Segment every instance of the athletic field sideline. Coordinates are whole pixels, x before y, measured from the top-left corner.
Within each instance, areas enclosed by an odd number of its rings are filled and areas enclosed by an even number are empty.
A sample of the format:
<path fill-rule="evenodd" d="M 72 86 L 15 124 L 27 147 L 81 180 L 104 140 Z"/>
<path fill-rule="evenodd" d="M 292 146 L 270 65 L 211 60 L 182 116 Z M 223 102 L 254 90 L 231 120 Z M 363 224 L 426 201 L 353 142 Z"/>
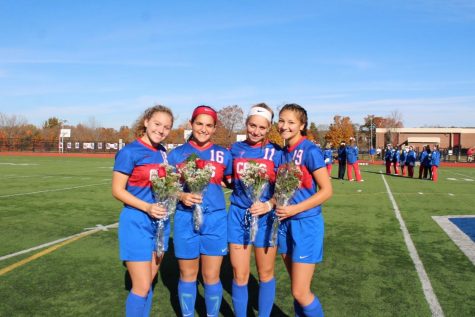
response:
<path fill-rule="evenodd" d="M 357 183 L 333 179 L 334 195 L 324 207 L 326 229 L 324 262 L 317 267 L 312 288 L 320 297 L 326 316 L 475 316 L 475 281 L 474 242 L 469 233 L 475 214 L 475 168 L 441 168 L 439 183 L 384 175 L 382 165 L 362 165 L 361 170 L 365 182 Z M 47 157 L 0 156 L 0 297 L 0 316 L 124 316 L 124 303 L 130 284 L 125 268 L 118 259 L 117 224 L 121 204 L 113 199 L 110 192 L 113 158 Z M 177 297 L 177 265 L 172 246 L 165 258 L 156 283 L 152 316 L 173 316 L 179 313 Z M 273 316 L 294 316 L 288 277 L 281 259 L 276 258 L 277 292 Z M 221 311 L 222 316 L 232 316 L 230 291 L 232 275 L 229 260 L 225 259 L 222 271 L 224 295 Z M 250 289 L 249 316 L 257 316 L 257 276 L 254 265 L 249 285 Z M 196 316 L 206 316 L 203 297 L 198 297 Z M 337 166 L 333 166 L 333 177 L 337 172 Z"/>

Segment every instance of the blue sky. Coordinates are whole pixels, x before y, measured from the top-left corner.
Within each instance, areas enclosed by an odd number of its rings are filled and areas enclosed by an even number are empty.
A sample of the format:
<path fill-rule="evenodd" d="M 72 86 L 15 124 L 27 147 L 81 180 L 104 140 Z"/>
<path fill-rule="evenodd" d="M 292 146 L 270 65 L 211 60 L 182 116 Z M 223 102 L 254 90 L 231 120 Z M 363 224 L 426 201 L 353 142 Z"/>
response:
<path fill-rule="evenodd" d="M 47 118 L 55 116 L 72 124 L 95 122 L 102 126 L 117 128 L 123 125 L 131 125 L 144 109 L 156 103 L 164 104 L 173 109 L 179 124 L 189 119 L 192 109 L 199 104 L 207 104 L 217 108 L 237 104 L 247 111 L 252 104 L 265 101 L 275 109 L 289 102 L 299 103 L 307 109 L 311 121 L 321 124 L 331 124 L 334 115 L 348 116 L 357 124 L 367 115 L 387 116 L 395 110 L 401 113 L 405 127 L 442 126 L 475 126 L 475 0 L 398 0 L 284 1 L 272 0 L 200 1 L 36 0 L 0 0 L 0 113 L 24 116 L 28 122 L 40 126 Z"/>

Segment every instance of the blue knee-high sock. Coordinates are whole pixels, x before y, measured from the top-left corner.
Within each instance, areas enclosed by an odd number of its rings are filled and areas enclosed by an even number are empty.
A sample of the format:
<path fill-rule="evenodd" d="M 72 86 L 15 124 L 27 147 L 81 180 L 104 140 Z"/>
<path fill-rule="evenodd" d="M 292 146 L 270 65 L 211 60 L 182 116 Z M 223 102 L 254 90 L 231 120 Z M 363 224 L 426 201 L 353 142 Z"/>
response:
<path fill-rule="evenodd" d="M 232 286 L 232 298 L 233 306 L 235 314 L 236 317 L 245 317 L 247 313 L 248 295 L 248 286 L 247 284 L 243 285 L 238 285 L 233 279 Z"/>
<path fill-rule="evenodd" d="M 153 298 L 153 289 L 151 284 L 148 295 L 147 296 L 145 305 L 144 310 L 143 316 L 146 317 L 150 316 L 152 306 Z"/>
<path fill-rule="evenodd" d="M 314 295 L 314 299 L 309 305 L 302 307 L 304 314 L 307 317 L 323 317 L 324 315 L 322 307 L 320 302 L 319 301 L 318 297 Z"/>
<path fill-rule="evenodd" d="M 146 302 L 146 297 L 143 297 L 135 294 L 131 291 L 128 296 L 126 300 L 126 317 L 143 317 L 143 314 Z"/>
<path fill-rule="evenodd" d="M 197 289 L 196 285 L 196 281 L 190 282 L 185 282 L 180 279 L 178 285 L 178 291 L 180 307 L 181 307 L 182 316 L 193 316 L 194 314 L 195 305 Z"/>
<path fill-rule="evenodd" d="M 270 316 L 272 309 L 275 297 L 275 291 L 276 285 L 275 278 L 273 278 L 266 282 L 260 282 L 259 287 L 258 310 L 259 308 L 258 315 L 260 317 L 266 317 Z"/>
<path fill-rule="evenodd" d="M 211 317 L 214 316 L 218 316 L 222 298 L 223 288 L 222 290 L 222 285 L 220 281 L 219 281 L 215 284 L 204 284 L 204 291 L 206 308 L 207 312 L 207 316 Z"/>
<path fill-rule="evenodd" d="M 305 317 L 302 307 L 295 299 L 293 303 L 294 307 L 295 317 Z"/>

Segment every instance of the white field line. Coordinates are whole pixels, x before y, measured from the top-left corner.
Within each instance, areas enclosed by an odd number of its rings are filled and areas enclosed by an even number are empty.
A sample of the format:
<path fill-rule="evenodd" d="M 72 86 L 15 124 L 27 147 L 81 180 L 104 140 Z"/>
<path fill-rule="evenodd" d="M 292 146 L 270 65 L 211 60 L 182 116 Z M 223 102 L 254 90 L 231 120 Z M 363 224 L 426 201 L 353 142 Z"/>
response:
<path fill-rule="evenodd" d="M 432 313 L 432 316 L 444 316 L 444 313 L 434 292 L 432 286 L 416 248 L 412 240 L 405 223 L 402 217 L 396 202 L 391 191 L 389 186 L 383 174 L 382 178 L 386 188 L 388 196 L 392 204 L 395 215 L 399 222 L 401 230 L 403 234 L 405 242 L 411 258 L 414 264 L 420 280 L 426 300 L 428 303 Z"/>
<path fill-rule="evenodd" d="M 83 232 L 76 234 L 63 238 L 50 242 L 28 249 L 16 252 L 11 254 L 5 255 L 0 257 L 0 261 L 6 260 L 6 259 L 10 258 L 27 253 L 53 245 L 60 243 L 67 240 L 87 234 L 88 234 L 92 231 L 106 231 L 110 228 L 116 228 L 118 227 L 118 223 L 113 223 L 115 224 L 105 225 L 107 226 L 99 225 L 95 226 L 97 227 L 90 228 L 86 228 Z"/>
<path fill-rule="evenodd" d="M 44 193 L 50 192 L 54 192 L 70 190 L 75 189 L 88 187 L 95 186 L 104 185 L 109 183 L 104 182 L 104 183 L 91 184 L 78 186 L 68 187 L 56 189 L 45 190 L 32 192 L 22 193 L 13 194 L 5 195 L 1 195 L 0 198 L 6 198 L 20 196 L 30 195 Z"/>
<path fill-rule="evenodd" d="M 4 163 L 0 163 L 0 165 L 4 165 L 19 166 L 35 166 L 40 164 L 32 163 L 12 163 L 6 162 Z"/>
<path fill-rule="evenodd" d="M 475 179 L 473 176 L 471 176 L 455 172 L 448 171 L 452 174 L 453 174 L 457 175 L 471 179 Z"/>
<path fill-rule="evenodd" d="M 453 223 L 451 222 L 449 218 L 475 218 L 475 215 L 459 215 L 461 216 L 453 215 L 448 216 L 431 216 L 440 226 L 454 242 L 469 259 L 475 266 L 475 243 L 462 231 Z"/>

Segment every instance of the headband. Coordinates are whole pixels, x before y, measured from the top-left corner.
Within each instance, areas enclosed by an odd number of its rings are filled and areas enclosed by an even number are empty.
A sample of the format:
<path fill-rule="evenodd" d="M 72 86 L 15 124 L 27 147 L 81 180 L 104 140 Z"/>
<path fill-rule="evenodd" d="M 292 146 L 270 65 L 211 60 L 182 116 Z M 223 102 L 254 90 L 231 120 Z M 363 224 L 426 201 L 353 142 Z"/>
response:
<path fill-rule="evenodd" d="M 252 107 L 249 112 L 248 117 L 253 115 L 257 115 L 263 117 L 268 120 L 269 123 L 272 123 L 272 113 L 268 110 L 262 107 Z"/>
<path fill-rule="evenodd" d="M 201 114 L 205 114 L 210 116 L 215 120 L 213 121 L 217 122 L 217 112 L 210 107 L 206 106 L 197 106 L 193 112 L 191 119 L 193 121 L 197 116 Z"/>

